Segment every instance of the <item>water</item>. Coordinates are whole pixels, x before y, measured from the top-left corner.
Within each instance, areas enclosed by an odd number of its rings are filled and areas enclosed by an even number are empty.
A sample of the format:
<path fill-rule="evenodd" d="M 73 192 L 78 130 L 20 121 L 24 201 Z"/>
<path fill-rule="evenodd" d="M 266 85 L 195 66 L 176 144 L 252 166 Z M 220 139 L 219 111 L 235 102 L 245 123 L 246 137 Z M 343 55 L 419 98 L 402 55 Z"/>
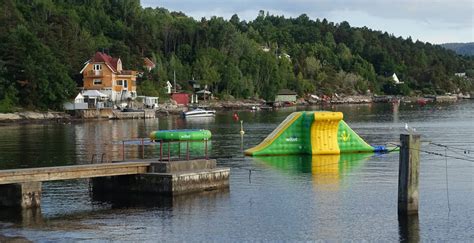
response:
<path fill-rule="evenodd" d="M 289 114 L 297 109 L 320 109 L 319 107 L 307 108 L 290 108 L 272 112 L 238 112 L 244 123 L 245 136 L 241 141 L 239 123 L 232 120 L 232 112 L 220 112 L 215 118 L 186 120 L 176 117 L 168 117 L 150 120 L 96 121 L 68 124 L 49 124 L 9 125 L 0 127 L 0 169 L 78 164 L 91 163 L 94 154 L 94 161 L 141 157 L 140 141 L 127 141 L 123 151 L 122 140 L 148 136 L 149 132 L 159 129 L 206 128 L 213 132 L 210 155 L 218 158 L 218 166 L 231 167 L 230 190 L 214 191 L 171 198 L 153 197 L 136 198 L 125 201 L 101 197 L 90 193 L 88 180 L 43 182 L 43 197 L 41 210 L 24 215 L 0 209 L 0 240 L 25 239 L 36 241 L 170 241 L 309 241 L 321 240 L 352 241 L 396 241 L 401 240 L 474 241 L 474 168 L 474 102 L 462 102 L 454 104 L 419 106 L 407 104 L 394 107 L 390 104 L 334 106 L 323 109 L 342 111 L 348 124 L 372 145 L 398 141 L 406 122 L 422 134 L 419 217 L 404 219 L 397 216 L 398 152 L 381 155 L 326 157 L 300 156 L 255 158 L 242 156 L 242 151 L 259 143 Z M 160 156 L 156 145 L 145 145 L 145 157 Z M 471 161 L 443 157 L 426 152 L 434 152 L 467 159 Z M 430 143 L 448 144 L 450 150 L 435 146 Z"/>

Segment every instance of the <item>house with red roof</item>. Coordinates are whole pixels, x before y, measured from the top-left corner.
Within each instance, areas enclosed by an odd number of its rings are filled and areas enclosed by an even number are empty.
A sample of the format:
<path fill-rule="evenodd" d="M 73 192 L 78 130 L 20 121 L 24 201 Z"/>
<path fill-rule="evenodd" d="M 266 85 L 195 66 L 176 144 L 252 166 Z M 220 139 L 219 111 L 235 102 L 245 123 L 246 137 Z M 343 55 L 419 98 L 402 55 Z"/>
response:
<path fill-rule="evenodd" d="M 106 94 L 111 101 L 120 101 L 136 97 L 136 81 L 137 71 L 128 70 L 124 70 L 122 66 L 122 62 L 120 58 L 114 58 L 102 52 L 96 52 L 94 56 L 86 62 L 84 67 L 80 72 L 83 76 L 83 90 L 97 90 L 104 94 Z"/>
<path fill-rule="evenodd" d="M 150 71 L 156 67 L 156 64 L 151 60 L 147 57 L 145 57 L 144 59 L 143 57 L 144 63 L 144 68 L 149 71 Z"/>

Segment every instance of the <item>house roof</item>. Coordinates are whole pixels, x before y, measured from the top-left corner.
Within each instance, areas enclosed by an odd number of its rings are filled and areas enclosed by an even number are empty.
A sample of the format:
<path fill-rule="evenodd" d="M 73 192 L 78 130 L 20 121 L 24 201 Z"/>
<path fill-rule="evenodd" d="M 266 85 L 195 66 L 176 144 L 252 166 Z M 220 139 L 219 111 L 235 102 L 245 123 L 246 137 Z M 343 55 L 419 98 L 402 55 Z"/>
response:
<path fill-rule="evenodd" d="M 84 97 L 80 92 L 75 98 L 75 100 L 82 99 L 84 99 Z"/>
<path fill-rule="evenodd" d="M 118 64 L 120 60 L 120 58 L 114 58 L 107 54 L 102 52 L 96 52 L 93 57 L 86 62 L 85 61 L 85 65 L 83 68 L 80 72 L 80 73 L 84 73 L 83 72 L 90 63 L 98 62 L 101 63 L 105 63 L 105 65 L 109 67 L 112 72 L 121 74 L 126 75 L 134 74 L 132 73 L 135 71 L 129 70 L 118 70 Z"/>
<path fill-rule="evenodd" d="M 146 56 L 144 59 L 144 65 L 147 67 L 151 68 L 155 68 L 156 66 L 156 64 L 148 58 Z"/>
<path fill-rule="evenodd" d="M 276 94 L 279 95 L 297 95 L 297 93 L 291 90 L 287 89 L 282 89 Z"/>
<path fill-rule="evenodd" d="M 83 96 L 92 97 L 109 97 L 105 94 L 104 94 L 97 90 L 87 90 L 82 93 Z"/>
<path fill-rule="evenodd" d="M 113 72 L 117 72 L 117 65 L 119 58 L 114 58 L 102 52 L 96 52 L 94 56 L 91 58 L 90 62 L 103 62 L 109 66 L 112 70 Z"/>
<path fill-rule="evenodd" d="M 197 91 L 196 94 L 211 94 L 211 92 L 206 90 L 199 90 L 201 91 Z"/>

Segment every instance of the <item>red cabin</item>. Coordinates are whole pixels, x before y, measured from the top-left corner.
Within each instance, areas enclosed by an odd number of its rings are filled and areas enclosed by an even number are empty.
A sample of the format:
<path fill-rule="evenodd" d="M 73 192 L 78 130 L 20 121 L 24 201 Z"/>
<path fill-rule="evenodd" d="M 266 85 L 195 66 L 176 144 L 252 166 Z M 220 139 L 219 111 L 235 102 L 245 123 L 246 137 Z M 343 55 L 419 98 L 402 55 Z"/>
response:
<path fill-rule="evenodd" d="M 185 93 L 173 93 L 171 97 L 174 100 L 179 104 L 187 106 L 187 105 L 189 102 L 189 94 Z"/>

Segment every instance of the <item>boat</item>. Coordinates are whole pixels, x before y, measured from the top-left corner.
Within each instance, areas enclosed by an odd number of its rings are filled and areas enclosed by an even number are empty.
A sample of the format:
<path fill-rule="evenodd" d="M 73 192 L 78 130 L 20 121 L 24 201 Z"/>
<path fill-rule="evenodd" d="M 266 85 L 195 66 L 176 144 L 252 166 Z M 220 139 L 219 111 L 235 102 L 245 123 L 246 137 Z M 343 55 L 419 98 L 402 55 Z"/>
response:
<path fill-rule="evenodd" d="M 182 130 L 160 130 L 151 132 L 149 136 L 151 140 L 156 141 L 188 141 L 205 140 L 209 140 L 211 137 L 211 133 L 209 130 L 199 129 L 184 129 Z"/>
<path fill-rule="evenodd" d="M 215 110 L 209 110 L 198 108 L 196 109 L 182 113 L 185 118 L 194 117 L 208 117 L 215 116 Z"/>

